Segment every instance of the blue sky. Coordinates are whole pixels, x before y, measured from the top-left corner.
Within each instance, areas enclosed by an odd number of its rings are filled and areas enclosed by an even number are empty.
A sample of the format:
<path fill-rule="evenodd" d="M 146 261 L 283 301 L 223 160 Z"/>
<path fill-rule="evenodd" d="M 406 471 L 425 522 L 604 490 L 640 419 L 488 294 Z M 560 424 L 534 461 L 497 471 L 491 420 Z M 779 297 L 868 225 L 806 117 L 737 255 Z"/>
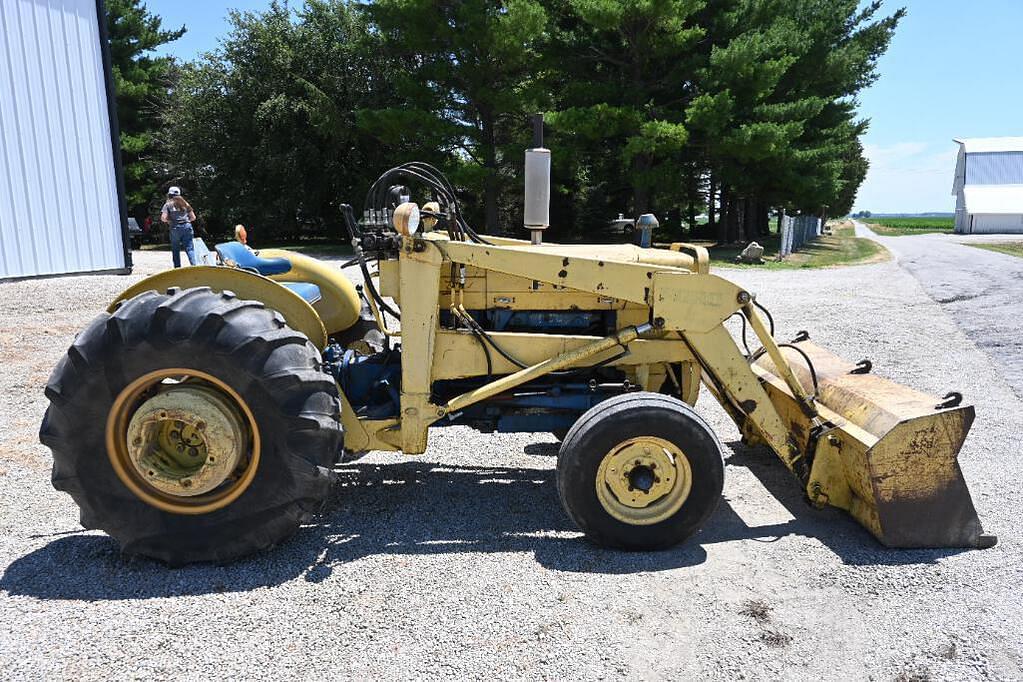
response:
<path fill-rule="evenodd" d="M 952 138 L 1023 135 L 1023 63 L 1018 52 L 1023 15 L 1023 0 L 885 0 L 890 11 L 904 5 L 909 13 L 897 31 L 890 51 L 880 60 L 880 80 L 861 95 L 861 114 L 872 121 L 864 142 L 872 166 L 854 207 L 875 212 L 902 212 L 953 211 L 951 184 L 957 147 Z M 166 51 L 186 60 L 216 47 L 218 38 L 227 30 L 228 9 L 255 10 L 267 7 L 270 0 L 206 0 L 194 3 L 177 0 L 147 0 L 150 10 L 163 17 L 166 27 L 186 26 L 189 32 Z"/>
<path fill-rule="evenodd" d="M 879 62 L 880 80 L 861 95 L 861 113 L 872 121 L 864 142 L 872 167 L 857 199 L 855 208 L 881 212 L 954 211 L 954 200 L 950 195 L 957 149 L 952 138 L 1023 135 L 1023 61 L 1019 56 L 1020 27 L 1023 23 L 1023 0 L 910 0 L 899 4 L 886 0 L 887 7 L 906 6 L 908 14 L 896 32 L 891 48 Z"/>

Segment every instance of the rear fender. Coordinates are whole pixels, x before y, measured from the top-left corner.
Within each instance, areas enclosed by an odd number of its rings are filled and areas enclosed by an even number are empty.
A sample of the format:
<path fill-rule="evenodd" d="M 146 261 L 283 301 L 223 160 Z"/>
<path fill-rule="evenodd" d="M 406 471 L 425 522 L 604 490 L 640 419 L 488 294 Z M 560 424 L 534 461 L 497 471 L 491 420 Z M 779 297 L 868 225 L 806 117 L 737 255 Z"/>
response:
<path fill-rule="evenodd" d="M 121 303 L 149 290 L 163 292 L 172 287 L 187 288 L 206 286 L 217 292 L 231 291 L 241 299 L 260 301 L 269 308 L 280 313 L 290 327 L 306 335 L 319 350 L 326 348 L 327 336 L 324 324 L 316 310 L 297 294 L 271 279 L 240 269 L 218 266 L 194 266 L 168 270 L 146 278 L 121 293 L 108 308 L 108 312 L 113 313 Z"/>

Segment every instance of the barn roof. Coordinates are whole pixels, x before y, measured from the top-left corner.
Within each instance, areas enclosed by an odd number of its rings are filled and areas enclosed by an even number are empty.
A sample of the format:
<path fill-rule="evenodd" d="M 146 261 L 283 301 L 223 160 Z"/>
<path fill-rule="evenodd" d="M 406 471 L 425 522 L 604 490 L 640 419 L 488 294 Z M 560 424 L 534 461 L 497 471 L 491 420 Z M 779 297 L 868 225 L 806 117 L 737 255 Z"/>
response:
<path fill-rule="evenodd" d="M 968 185 L 964 188 L 966 211 L 971 214 L 1023 214 L 1023 185 Z"/>
<path fill-rule="evenodd" d="M 1023 152 L 1023 137 L 988 137 L 986 138 L 973 138 L 955 139 L 954 141 L 962 145 L 967 153 L 1017 152 Z"/>

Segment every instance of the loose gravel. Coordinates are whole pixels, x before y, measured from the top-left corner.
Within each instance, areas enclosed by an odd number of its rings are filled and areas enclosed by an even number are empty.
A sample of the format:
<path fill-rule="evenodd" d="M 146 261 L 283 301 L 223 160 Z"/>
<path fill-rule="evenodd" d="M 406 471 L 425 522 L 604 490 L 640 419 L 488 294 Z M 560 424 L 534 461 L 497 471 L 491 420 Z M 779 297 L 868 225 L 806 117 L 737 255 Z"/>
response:
<path fill-rule="evenodd" d="M 654 554 L 619 553 L 593 547 L 573 528 L 558 505 L 553 468 L 557 445 L 546 435 L 481 435 L 461 427 L 435 430 L 427 454 L 416 457 L 376 453 L 345 467 L 338 489 L 318 521 L 275 550 L 225 566 L 200 565 L 173 570 L 150 560 L 125 558 L 105 535 L 81 531 L 74 503 L 49 485 L 50 453 L 36 441 L 47 374 L 82 326 L 130 283 L 167 265 L 167 253 L 136 253 L 138 274 L 127 277 L 94 276 L 0 284 L 0 631 L 0 668 L 3 679 L 74 678 L 425 678 L 878 679 L 1023 678 L 1023 578 L 1019 435 L 1023 430 L 1023 408 L 997 367 L 896 263 L 813 271 L 721 271 L 757 293 L 774 314 L 783 337 L 808 328 L 815 341 L 852 360 L 870 357 L 877 373 L 939 395 L 956 388 L 976 405 L 978 418 L 959 458 L 986 530 L 999 535 L 999 545 L 986 551 L 886 550 L 839 510 L 813 511 L 774 455 L 740 445 L 736 429 L 707 394 L 697 406 L 725 441 L 728 454 L 724 499 L 704 530 L 683 547 Z"/>

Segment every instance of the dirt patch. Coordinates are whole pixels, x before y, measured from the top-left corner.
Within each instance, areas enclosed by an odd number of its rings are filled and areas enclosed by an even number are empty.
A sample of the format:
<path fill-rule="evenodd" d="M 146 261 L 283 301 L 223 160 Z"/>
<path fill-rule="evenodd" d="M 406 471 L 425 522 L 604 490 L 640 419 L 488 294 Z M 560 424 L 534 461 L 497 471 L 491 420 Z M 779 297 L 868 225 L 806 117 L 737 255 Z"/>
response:
<path fill-rule="evenodd" d="M 776 630 L 771 630 L 769 629 L 760 634 L 760 640 L 772 648 L 782 648 L 791 644 L 793 640 L 792 636 Z"/>
<path fill-rule="evenodd" d="M 751 618 L 758 623 L 763 624 L 770 623 L 772 607 L 763 600 L 746 600 L 743 604 L 739 612 L 740 614 Z"/>
<path fill-rule="evenodd" d="M 746 600 L 740 608 L 739 613 L 753 620 L 760 629 L 759 640 L 768 646 L 774 648 L 781 648 L 789 646 L 793 640 L 792 636 L 773 627 L 769 627 L 772 622 L 772 607 L 765 600 Z"/>
<path fill-rule="evenodd" d="M 933 679 L 929 671 L 924 668 L 917 668 L 910 670 L 904 670 L 895 678 L 895 682 L 929 682 Z"/>

